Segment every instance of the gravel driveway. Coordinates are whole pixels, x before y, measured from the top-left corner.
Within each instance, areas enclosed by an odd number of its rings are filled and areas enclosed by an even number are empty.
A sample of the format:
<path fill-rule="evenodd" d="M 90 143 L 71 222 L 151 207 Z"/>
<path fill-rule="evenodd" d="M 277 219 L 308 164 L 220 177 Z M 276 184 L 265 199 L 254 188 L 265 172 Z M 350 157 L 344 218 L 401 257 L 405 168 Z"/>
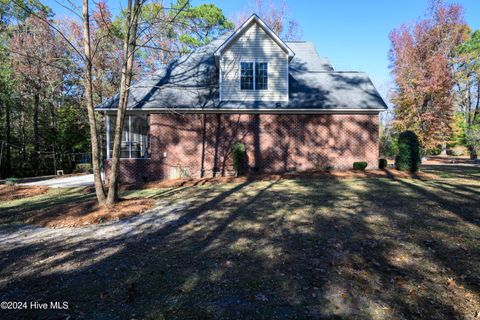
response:
<path fill-rule="evenodd" d="M 4 286 L 14 279 L 33 276 L 39 272 L 55 273 L 63 269 L 75 270 L 87 266 L 96 260 L 100 260 L 110 252 L 114 252 L 118 246 L 124 246 L 140 237 L 153 233 L 165 228 L 173 227 L 182 221 L 181 214 L 184 209 L 184 205 L 175 205 L 165 202 L 159 202 L 155 208 L 142 214 L 123 220 L 115 221 L 75 228 L 59 228 L 55 229 L 29 225 L 0 225 L 0 252 L 16 251 L 16 255 L 5 254 L 2 258 L 0 265 L 10 260 L 10 263 L 16 260 L 16 256 L 26 254 L 38 255 L 36 263 L 32 264 L 26 261 L 19 264 L 13 269 L 7 268 L 3 269 L 0 281 L 0 287 Z M 75 256 L 91 251 L 90 259 L 86 260 L 82 259 L 77 260 Z M 70 257 L 70 263 L 64 261 L 64 265 L 58 265 L 54 262 L 64 259 L 66 251 Z M 37 246 L 42 248 L 35 253 L 30 251 Z M 96 248 L 103 248 L 97 251 Z"/>
<path fill-rule="evenodd" d="M 45 186 L 53 188 L 62 188 L 85 187 L 94 186 L 94 174 L 89 174 L 87 175 L 82 175 L 72 176 L 60 178 L 53 178 L 45 180 L 37 181 L 33 182 L 23 183 L 20 185 L 35 186 Z"/>
<path fill-rule="evenodd" d="M 174 223 L 179 217 L 179 213 L 184 207 L 180 205 L 173 205 L 165 203 L 158 203 L 155 208 L 141 214 L 128 219 L 97 224 L 74 228 L 49 228 L 30 225 L 12 226 L 0 225 L 0 250 L 15 247 L 27 246 L 40 242 L 44 244 L 51 242 L 66 241 L 71 245 L 77 245 L 81 246 L 83 241 L 96 241 L 125 240 L 128 238 L 133 238 L 137 235 L 155 231 L 166 226 L 169 223 Z"/>

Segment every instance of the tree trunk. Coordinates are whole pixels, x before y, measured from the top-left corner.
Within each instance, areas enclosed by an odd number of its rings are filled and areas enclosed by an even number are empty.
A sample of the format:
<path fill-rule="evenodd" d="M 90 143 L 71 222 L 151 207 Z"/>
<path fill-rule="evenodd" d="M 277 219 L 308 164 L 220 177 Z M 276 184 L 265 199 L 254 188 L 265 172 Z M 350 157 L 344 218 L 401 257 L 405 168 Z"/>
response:
<path fill-rule="evenodd" d="M 25 166 L 28 162 L 26 151 L 26 132 L 25 127 L 26 129 L 25 119 L 25 115 L 24 111 L 22 111 L 21 116 L 21 132 L 22 146 L 21 151 L 22 149 L 22 157 L 23 161 L 21 161 L 20 166 L 20 172 L 22 172 L 22 176 L 26 176 L 24 174 Z"/>
<path fill-rule="evenodd" d="M 123 47 L 124 48 L 124 52 L 120 85 L 119 99 L 116 119 L 114 140 L 110 168 L 109 187 L 106 201 L 106 205 L 110 205 L 118 201 L 118 175 L 120 160 L 120 152 L 121 140 L 124 124 L 124 120 L 128 103 L 129 91 L 133 74 L 133 67 L 137 37 L 138 17 L 140 13 L 142 4 L 142 0 L 135 0 L 132 7 L 132 0 L 129 0 L 126 13 L 127 29 Z"/>
<path fill-rule="evenodd" d="M 85 61 L 85 74 L 84 79 L 85 93 L 90 131 L 92 161 L 92 165 L 94 176 L 94 180 L 96 196 L 99 203 L 102 206 L 105 202 L 105 193 L 101 177 L 101 170 L 99 152 L 99 148 L 97 131 L 95 114 L 93 96 L 93 87 L 92 83 L 93 79 L 92 70 L 92 58 L 90 38 L 89 10 L 88 5 L 88 0 L 82 0 L 82 12 L 84 29 L 83 32 L 84 40 L 83 38 Z"/>
<path fill-rule="evenodd" d="M 10 112 L 11 114 L 10 104 L 4 102 L 5 110 L 6 110 L 5 125 L 5 137 L 6 141 L 5 152 L 5 176 L 8 177 L 11 175 L 11 149 L 10 145 L 11 135 L 11 131 Z"/>
<path fill-rule="evenodd" d="M 468 146 L 468 148 L 471 161 L 472 160 L 476 160 L 478 156 L 476 150 L 475 146 L 471 145 Z"/>
<path fill-rule="evenodd" d="M 40 147 L 39 126 L 39 110 L 40 100 L 38 91 L 37 91 L 34 96 L 34 121 L 33 125 L 34 133 L 34 146 L 33 165 L 34 175 L 37 176 L 39 172 L 39 157 Z"/>

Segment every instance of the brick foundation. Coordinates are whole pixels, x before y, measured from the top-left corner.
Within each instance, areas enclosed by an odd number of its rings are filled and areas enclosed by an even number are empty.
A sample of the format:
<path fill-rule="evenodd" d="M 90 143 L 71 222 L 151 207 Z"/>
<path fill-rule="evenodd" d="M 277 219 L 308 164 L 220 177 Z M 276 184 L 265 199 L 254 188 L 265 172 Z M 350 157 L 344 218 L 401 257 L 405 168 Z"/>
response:
<path fill-rule="evenodd" d="M 367 161 L 369 170 L 378 166 L 378 115 L 350 115 L 328 114 L 300 115 L 206 114 L 189 114 L 185 115 L 171 114 L 150 114 L 150 159 L 121 159 L 120 178 L 121 182 L 148 181 L 162 179 L 167 179 L 190 176 L 199 177 L 203 168 L 204 176 L 213 176 L 215 170 L 219 174 L 231 174 L 233 170 L 231 163 L 231 146 L 236 142 L 241 141 L 246 145 L 250 170 L 262 172 L 282 172 L 290 170 L 300 171 L 331 168 L 342 169 L 351 169 L 354 161 Z M 105 161 L 105 167 L 108 175 L 109 161 Z"/>

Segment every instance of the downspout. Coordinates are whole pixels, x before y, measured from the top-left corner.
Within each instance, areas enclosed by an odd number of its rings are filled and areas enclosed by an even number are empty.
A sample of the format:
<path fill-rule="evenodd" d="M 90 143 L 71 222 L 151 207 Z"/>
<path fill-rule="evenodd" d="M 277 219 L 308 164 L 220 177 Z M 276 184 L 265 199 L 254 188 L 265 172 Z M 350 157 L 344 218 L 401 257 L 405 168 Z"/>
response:
<path fill-rule="evenodd" d="M 218 169 L 218 165 L 217 167 L 218 161 L 218 156 L 220 140 L 221 130 L 221 114 L 218 113 L 216 114 L 217 120 L 216 136 L 215 143 L 214 157 L 213 172 L 213 177 L 215 177 L 217 173 Z"/>
<path fill-rule="evenodd" d="M 202 145 L 201 164 L 201 173 L 200 175 L 202 179 L 205 175 L 205 158 L 206 140 L 206 122 L 207 118 L 205 113 L 203 119 L 202 138 Z"/>

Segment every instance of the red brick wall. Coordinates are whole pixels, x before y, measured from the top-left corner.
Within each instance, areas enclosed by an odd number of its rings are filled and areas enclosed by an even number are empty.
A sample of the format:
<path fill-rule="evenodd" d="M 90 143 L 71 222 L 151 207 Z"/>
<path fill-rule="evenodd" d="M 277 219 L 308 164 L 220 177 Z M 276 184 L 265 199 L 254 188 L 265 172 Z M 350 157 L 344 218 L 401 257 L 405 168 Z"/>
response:
<path fill-rule="evenodd" d="M 200 176 L 202 165 L 202 153 L 204 157 L 203 166 L 206 176 L 212 176 L 214 171 L 226 174 L 232 173 L 230 149 L 233 143 L 240 141 L 246 145 L 250 167 L 262 172 L 280 172 L 294 169 L 298 171 L 329 168 L 350 169 L 354 161 L 368 161 L 368 168 L 376 168 L 378 161 L 378 115 L 340 115 L 334 114 L 300 115 L 254 115 L 224 114 L 220 115 L 210 114 L 206 115 L 196 114 L 181 115 L 175 114 L 151 114 L 150 119 L 150 159 L 121 159 L 121 180 L 125 182 L 174 178 L 180 175 Z M 108 161 L 106 167 L 108 172 Z"/>

